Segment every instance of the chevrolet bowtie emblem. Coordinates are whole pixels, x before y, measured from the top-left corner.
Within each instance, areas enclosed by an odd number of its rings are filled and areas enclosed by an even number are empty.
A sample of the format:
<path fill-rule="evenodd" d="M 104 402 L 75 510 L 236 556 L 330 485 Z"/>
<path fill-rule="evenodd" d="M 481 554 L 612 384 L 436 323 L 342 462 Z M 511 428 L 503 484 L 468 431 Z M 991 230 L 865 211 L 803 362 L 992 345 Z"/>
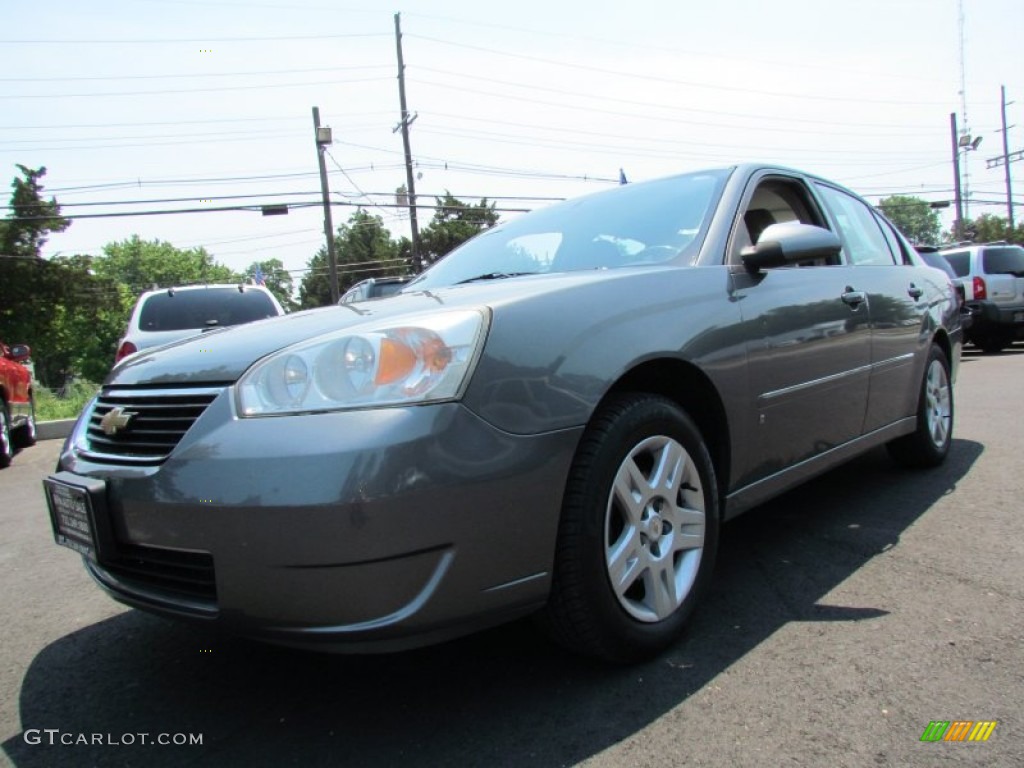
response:
<path fill-rule="evenodd" d="M 113 436 L 127 427 L 133 417 L 138 414 L 125 411 L 119 407 L 115 407 L 104 415 L 100 422 L 100 427 L 105 434 L 109 436 Z"/>

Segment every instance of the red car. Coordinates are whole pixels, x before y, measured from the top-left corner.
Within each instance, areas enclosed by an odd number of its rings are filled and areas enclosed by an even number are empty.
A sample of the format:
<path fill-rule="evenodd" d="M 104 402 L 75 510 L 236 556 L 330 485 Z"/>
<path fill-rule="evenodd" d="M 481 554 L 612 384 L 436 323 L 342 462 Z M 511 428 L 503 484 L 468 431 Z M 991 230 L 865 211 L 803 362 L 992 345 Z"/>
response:
<path fill-rule="evenodd" d="M 22 363 L 29 359 L 31 353 L 28 345 L 16 345 L 9 347 L 0 340 L 0 469 L 9 466 L 16 446 L 26 447 L 35 444 L 36 434 L 34 406 L 30 371 Z"/>

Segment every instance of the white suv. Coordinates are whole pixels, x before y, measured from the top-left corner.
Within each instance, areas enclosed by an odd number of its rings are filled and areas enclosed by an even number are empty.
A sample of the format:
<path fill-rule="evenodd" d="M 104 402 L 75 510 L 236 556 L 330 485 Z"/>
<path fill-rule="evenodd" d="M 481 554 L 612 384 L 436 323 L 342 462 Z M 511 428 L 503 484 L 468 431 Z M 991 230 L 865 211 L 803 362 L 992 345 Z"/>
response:
<path fill-rule="evenodd" d="M 967 333 L 967 339 L 986 352 L 997 352 L 1024 336 L 1024 247 L 999 242 L 973 245 L 957 245 L 940 251 L 963 283 L 966 303 L 973 316 L 973 322 Z"/>
<path fill-rule="evenodd" d="M 126 333 L 118 346 L 115 363 L 141 350 L 176 341 L 221 327 L 236 325 L 284 314 L 284 310 L 270 291 L 262 286 L 217 284 L 167 288 L 145 292 L 140 297 L 132 313 Z"/>

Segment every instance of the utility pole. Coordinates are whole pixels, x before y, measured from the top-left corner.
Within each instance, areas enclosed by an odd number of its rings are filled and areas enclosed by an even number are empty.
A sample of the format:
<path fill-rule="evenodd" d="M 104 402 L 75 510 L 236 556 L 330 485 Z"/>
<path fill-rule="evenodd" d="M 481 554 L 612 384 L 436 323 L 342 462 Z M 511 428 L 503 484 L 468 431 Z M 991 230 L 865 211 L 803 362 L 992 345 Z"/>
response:
<path fill-rule="evenodd" d="M 1008 104 L 1014 102 L 1007 102 L 1005 86 L 1001 86 L 1002 143 L 1003 147 L 1003 154 L 998 157 L 987 159 L 987 168 L 992 168 L 1005 164 L 1005 179 L 1007 203 L 1007 213 L 1008 227 L 1011 232 L 1015 229 L 1014 206 L 1013 202 L 1010 163 L 1024 158 L 1024 151 L 1013 152 L 1012 156 L 1009 151 L 1008 132 L 1009 128 L 1015 126 L 1008 126 L 1006 120 L 1006 108 Z"/>
<path fill-rule="evenodd" d="M 332 304 L 336 304 L 339 299 L 339 287 L 337 269 L 337 258 L 335 249 L 334 234 L 328 184 L 324 156 L 327 146 L 332 143 L 331 127 L 321 128 L 318 106 L 313 106 L 312 111 L 319 167 L 324 213 L 324 227 L 329 267 L 329 279 Z"/>
<path fill-rule="evenodd" d="M 960 151 L 957 127 L 956 113 L 952 112 L 950 116 L 952 147 L 952 154 L 954 174 L 955 214 L 955 220 L 953 226 L 953 234 L 954 240 L 960 240 L 963 236 L 962 232 L 963 224 L 963 209 L 961 193 L 961 184 L 959 158 Z"/>
<path fill-rule="evenodd" d="M 409 127 L 418 115 L 409 116 L 406 99 L 404 73 L 404 61 L 401 41 L 400 20 L 400 13 L 395 13 L 394 17 L 398 68 L 398 76 L 401 116 L 401 121 L 393 131 L 402 130 L 407 180 L 408 200 L 411 230 L 412 258 L 414 269 L 419 269 L 423 266 L 420 262 L 419 255 L 419 233 L 417 216 L 415 184 L 409 135 Z"/>

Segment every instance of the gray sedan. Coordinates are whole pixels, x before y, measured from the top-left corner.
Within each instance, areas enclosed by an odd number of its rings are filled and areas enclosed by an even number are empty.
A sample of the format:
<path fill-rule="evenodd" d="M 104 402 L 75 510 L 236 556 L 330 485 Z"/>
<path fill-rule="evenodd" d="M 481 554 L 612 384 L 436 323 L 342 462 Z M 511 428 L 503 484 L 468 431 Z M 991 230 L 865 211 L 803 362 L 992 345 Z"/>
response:
<path fill-rule="evenodd" d="M 113 598 L 138 608 L 284 644 L 347 651 L 393 650 L 434 642 L 531 613 L 566 646 L 598 658 L 627 662 L 657 653 L 675 640 L 709 582 L 722 522 L 864 451 L 884 444 L 902 464 L 928 468 L 943 461 L 952 445 L 953 387 L 962 344 L 956 295 L 947 275 L 924 264 L 895 228 L 862 199 L 823 179 L 784 168 L 744 165 L 631 184 L 533 212 L 488 231 L 443 258 L 392 298 L 328 307 L 219 331 L 127 359 L 115 368 L 68 438 L 56 473 L 44 483 L 57 541 L 79 552 L 89 573 Z"/>

